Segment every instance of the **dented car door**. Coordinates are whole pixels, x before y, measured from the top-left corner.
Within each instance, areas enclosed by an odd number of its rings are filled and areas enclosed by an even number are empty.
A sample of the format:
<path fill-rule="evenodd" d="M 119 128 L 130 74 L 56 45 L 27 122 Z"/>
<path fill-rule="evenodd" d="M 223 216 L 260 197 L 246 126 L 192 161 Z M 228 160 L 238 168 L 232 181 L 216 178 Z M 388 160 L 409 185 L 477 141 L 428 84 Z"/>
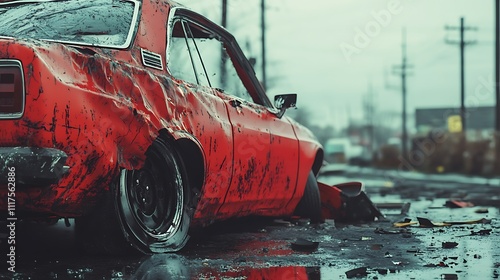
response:
<path fill-rule="evenodd" d="M 269 100 L 258 91 L 255 76 L 249 75 L 253 72 L 233 38 L 220 28 L 200 22 L 186 14 L 178 15 L 174 30 L 181 30 L 185 35 L 185 43 L 190 55 L 187 59 L 191 61 L 192 67 L 188 66 L 183 75 L 201 85 L 207 86 L 213 89 L 214 94 L 221 98 L 226 106 L 233 133 L 233 148 L 232 175 L 230 179 L 230 185 L 222 205 L 217 214 L 219 218 L 228 216 L 255 214 L 265 215 L 267 211 L 279 209 L 290 212 L 286 207 L 294 194 L 297 182 L 298 158 L 298 143 L 291 124 L 286 118 L 280 119 L 273 112 Z"/>
<path fill-rule="evenodd" d="M 225 99 L 228 104 L 228 110 L 231 123 L 233 127 L 234 149 L 234 167 L 235 173 L 223 206 L 220 210 L 220 214 L 237 212 L 265 215 L 280 209 L 287 211 L 287 206 L 294 193 L 296 186 L 298 163 L 298 143 L 290 123 L 285 119 L 279 119 L 264 106 L 229 96 Z"/>

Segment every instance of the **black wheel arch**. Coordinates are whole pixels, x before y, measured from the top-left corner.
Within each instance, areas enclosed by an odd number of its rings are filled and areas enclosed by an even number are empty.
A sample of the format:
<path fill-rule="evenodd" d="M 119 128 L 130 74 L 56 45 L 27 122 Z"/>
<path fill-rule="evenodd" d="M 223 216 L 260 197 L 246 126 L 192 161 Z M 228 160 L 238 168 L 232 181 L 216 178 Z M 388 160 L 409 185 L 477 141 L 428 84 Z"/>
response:
<path fill-rule="evenodd" d="M 205 158 L 199 143 L 196 142 L 195 137 L 189 134 L 192 137 L 184 137 L 176 138 L 165 129 L 161 129 L 158 137 L 173 144 L 178 154 L 179 155 L 188 178 L 189 187 L 194 195 L 192 196 L 191 207 L 193 207 L 193 212 L 196 207 L 205 178 L 205 174 L 206 170 L 205 165 Z"/>
<path fill-rule="evenodd" d="M 322 166 L 324 157 L 324 153 L 323 149 L 319 148 L 316 153 L 315 159 L 314 161 L 311 169 L 315 176 L 317 176 L 319 173 L 320 169 Z"/>
<path fill-rule="evenodd" d="M 311 222 L 315 224 L 322 222 L 321 207 L 321 202 L 319 189 L 317 184 L 316 177 L 312 169 L 309 173 L 307 182 L 304 190 L 304 194 L 295 209 L 294 214 L 305 218 L 310 218 Z"/>

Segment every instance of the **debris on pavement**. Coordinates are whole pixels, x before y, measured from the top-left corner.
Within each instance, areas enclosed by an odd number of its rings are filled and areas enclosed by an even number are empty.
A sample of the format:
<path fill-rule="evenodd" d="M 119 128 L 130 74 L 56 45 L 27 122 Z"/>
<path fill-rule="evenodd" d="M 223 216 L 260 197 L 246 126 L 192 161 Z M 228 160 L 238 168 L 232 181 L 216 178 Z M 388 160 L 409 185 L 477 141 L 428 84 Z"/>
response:
<path fill-rule="evenodd" d="M 409 253 L 418 254 L 422 254 L 423 252 L 419 249 L 410 249 L 405 252 Z"/>
<path fill-rule="evenodd" d="M 426 218 L 418 217 L 417 218 L 418 222 L 419 220 L 420 227 L 438 227 L 451 226 L 451 224 L 445 223 L 439 223 L 433 222 Z"/>
<path fill-rule="evenodd" d="M 445 202 L 445 206 L 451 208 L 464 208 L 473 207 L 474 205 L 473 203 L 465 201 L 455 200 L 449 200 Z"/>
<path fill-rule="evenodd" d="M 393 226 L 396 227 L 406 227 L 418 224 L 418 222 L 412 222 L 411 219 L 407 218 L 404 221 L 400 222 L 393 223 Z"/>
<path fill-rule="evenodd" d="M 448 249 L 457 247 L 458 245 L 458 243 L 456 242 L 442 242 L 442 248 Z"/>
<path fill-rule="evenodd" d="M 319 246 L 319 242 L 315 242 L 302 238 L 297 238 L 296 241 L 291 243 L 291 246 L 293 250 L 298 251 L 312 252 L 316 250 L 317 250 L 318 246 Z"/>
<path fill-rule="evenodd" d="M 471 231 L 471 236 L 478 235 L 484 236 L 485 235 L 490 235 L 490 234 L 492 231 L 492 229 L 482 229 L 484 230 L 475 231 Z"/>
<path fill-rule="evenodd" d="M 356 277 L 365 277 L 368 275 L 367 271 L 367 267 L 359 267 L 345 272 L 346 276 L 348 279 Z"/>
<path fill-rule="evenodd" d="M 418 222 L 419 220 L 420 227 L 443 227 L 455 225 L 479 224 L 487 224 L 491 223 L 491 220 L 483 218 L 481 219 L 466 221 L 451 221 L 437 222 L 433 222 L 430 220 L 426 218 L 421 217 L 417 217 Z"/>
<path fill-rule="evenodd" d="M 441 279 L 446 280 L 454 280 L 458 279 L 458 275 L 456 274 L 441 274 Z"/>
<path fill-rule="evenodd" d="M 377 227 L 374 231 L 375 233 L 382 234 L 403 234 L 408 233 L 410 232 L 406 229 L 392 230 L 385 230 L 387 229 Z"/>
<path fill-rule="evenodd" d="M 346 222 L 373 221 L 378 218 L 383 218 L 382 214 L 369 198 L 364 191 L 364 186 L 362 182 L 349 182 L 330 186 L 320 182 L 317 183 L 320 191 L 320 195 L 322 208 L 322 219 L 334 219 L 335 221 Z"/>
<path fill-rule="evenodd" d="M 393 230 L 391 230 L 393 231 L 384 229 L 383 228 L 379 228 L 377 227 L 374 231 L 375 233 L 382 234 L 398 234 L 401 232 Z"/>
<path fill-rule="evenodd" d="M 452 225 L 460 225 L 477 224 L 490 224 L 491 222 L 491 220 L 490 219 L 482 218 L 481 219 L 466 221 L 457 221 L 459 222 L 453 221 L 445 221 L 444 223 Z"/>
<path fill-rule="evenodd" d="M 475 213 L 481 214 L 485 214 L 489 213 L 489 212 L 488 208 L 480 208 L 476 210 L 475 209 Z"/>
<path fill-rule="evenodd" d="M 483 230 L 473 231 L 472 229 L 470 234 L 468 234 L 456 236 L 457 237 L 476 236 L 483 236 L 490 235 L 492 231 L 492 229 L 481 229 Z"/>
<path fill-rule="evenodd" d="M 448 265 L 442 261 L 437 264 L 430 263 L 423 266 L 426 267 L 449 267 L 449 265 Z"/>

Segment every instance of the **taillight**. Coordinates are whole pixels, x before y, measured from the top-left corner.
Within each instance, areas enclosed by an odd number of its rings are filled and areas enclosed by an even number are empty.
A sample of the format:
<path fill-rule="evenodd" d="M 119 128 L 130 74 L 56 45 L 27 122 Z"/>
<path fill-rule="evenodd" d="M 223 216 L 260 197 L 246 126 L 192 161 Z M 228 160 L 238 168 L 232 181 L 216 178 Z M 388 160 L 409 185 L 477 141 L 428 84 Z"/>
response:
<path fill-rule="evenodd" d="M 19 61 L 13 60 L 0 60 L 0 119 L 12 119 L 19 118 L 24 114 L 25 100 L 24 77 L 23 75 L 22 65 Z"/>

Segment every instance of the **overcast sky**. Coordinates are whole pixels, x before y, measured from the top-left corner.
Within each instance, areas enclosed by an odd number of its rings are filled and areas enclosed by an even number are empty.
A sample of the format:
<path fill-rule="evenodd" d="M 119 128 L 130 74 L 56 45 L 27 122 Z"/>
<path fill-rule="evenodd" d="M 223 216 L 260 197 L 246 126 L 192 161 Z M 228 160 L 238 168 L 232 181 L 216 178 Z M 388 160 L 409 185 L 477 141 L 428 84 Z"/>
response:
<path fill-rule="evenodd" d="M 494 0 L 334 0 L 314 0 L 308 1 L 286 0 L 268 0 L 266 4 L 268 64 L 267 77 L 272 87 L 267 91 L 270 98 L 279 93 L 299 93 L 298 106 L 309 108 L 316 123 L 323 125 L 332 123 L 337 127 L 345 126 L 349 116 L 354 119 L 362 119 L 362 101 L 368 94 L 371 83 L 380 122 L 398 123 L 401 106 L 400 76 L 392 74 L 393 65 L 401 64 L 402 29 L 406 27 L 408 63 L 414 65 L 407 80 L 409 114 L 413 114 L 415 108 L 460 106 L 459 44 L 445 44 L 445 38 L 454 41 L 459 41 L 459 30 L 446 30 L 444 26 L 459 26 L 461 17 L 465 17 L 465 24 L 478 29 L 465 31 L 465 40 L 477 42 L 466 47 L 466 105 L 493 105 L 495 100 L 492 82 L 494 78 Z M 247 54 L 260 58 L 260 0 L 229 0 L 228 30 L 234 34 Z M 220 24 L 222 0 L 187 0 L 179 2 L 205 15 Z M 261 74 L 259 63 L 255 68 L 259 78 Z"/>

